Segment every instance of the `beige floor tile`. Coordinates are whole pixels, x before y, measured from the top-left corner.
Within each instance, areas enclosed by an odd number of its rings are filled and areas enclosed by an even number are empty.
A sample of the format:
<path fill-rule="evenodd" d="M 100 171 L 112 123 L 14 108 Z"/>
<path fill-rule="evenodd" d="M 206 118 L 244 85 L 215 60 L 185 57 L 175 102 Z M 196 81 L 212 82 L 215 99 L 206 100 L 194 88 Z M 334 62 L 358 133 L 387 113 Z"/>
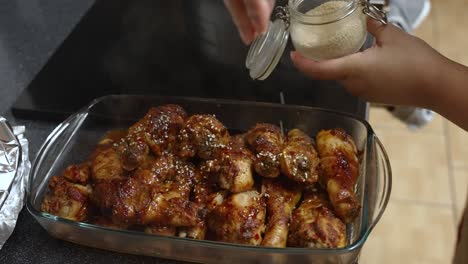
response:
<path fill-rule="evenodd" d="M 457 222 L 461 220 L 461 217 L 463 214 L 466 204 L 468 192 L 468 169 L 455 169 L 454 172 L 454 181 L 456 197 L 455 206 L 456 204 L 456 216 L 458 221 Z"/>
<path fill-rule="evenodd" d="M 411 264 L 422 264 L 433 263 L 441 264 L 450 263 L 454 251 L 455 233 L 455 229 L 453 225 L 453 219 L 451 207 L 433 207 L 402 202 L 397 202 L 391 201 L 388 206 L 386 211 L 377 226 L 371 234 L 363 249 L 361 257 L 360 264 L 394 264 L 398 263 Z"/>
<path fill-rule="evenodd" d="M 439 1 L 433 1 L 434 29 L 439 39 L 438 48 L 441 53 L 456 61 L 460 62 L 460 57 L 467 53 L 466 48 L 468 44 L 468 34 L 459 34 L 455 32 L 466 32 L 466 28 L 468 25 L 468 18 L 465 13 L 468 8 L 468 3 L 464 0 L 455 0 L 443 1 L 437 0 Z"/>
<path fill-rule="evenodd" d="M 384 128 L 388 129 L 389 128 L 397 130 L 405 131 L 409 130 L 408 129 L 407 125 L 393 116 L 390 112 L 383 108 L 379 107 L 371 107 L 369 114 L 369 122 L 373 128 Z M 433 133 L 442 135 L 444 132 L 444 127 L 443 125 L 446 119 L 437 114 L 435 114 L 434 120 L 425 126 L 415 131 L 415 133 L 410 133 L 416 135 L 420 133 Z"/>
<path fill-rule="evenodd" d="M 415 133 L 405 130 L 390 129 L 377 127 L 375 128 L 377 135 L 381 140 L 389 156 L 392 169 L 393 179 L 392 196 L 398 199 L 405 200 L 410 200 L 448 205 L 452 204 L 449 181 L 450 183 L 446 146 L 444 135 L 429 133 Z"/>
<path fill-rule="evenodd" d="M 435 31 L 434 24 L 435 26 L 434 10 L 432 9 L 430 13 L 424 22 L 415 30 L 413 34 L 420 38 L 424 40 L 430 45 L 435 48 L 437 48 L 438 43 L 438 39 L 436 33 L 435 35 Z"/>
<path fill-rule="evenodd" d="M 452 123 L 448 123 L 448 133 L 450 145 L 451 157 L 452 163 L 455 168 L 468 168 L 468 132 L 465 131 Z"/>

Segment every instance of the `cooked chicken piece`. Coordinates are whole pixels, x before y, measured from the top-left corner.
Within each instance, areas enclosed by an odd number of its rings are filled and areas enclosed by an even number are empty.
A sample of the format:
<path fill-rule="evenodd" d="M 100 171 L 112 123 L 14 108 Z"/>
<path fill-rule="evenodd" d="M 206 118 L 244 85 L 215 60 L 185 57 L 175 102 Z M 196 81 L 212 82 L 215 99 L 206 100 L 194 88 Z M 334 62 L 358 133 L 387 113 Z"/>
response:
<path fill-rule="evenodd" d="M 184 125 L 187 115 L 184 109 L 177 105 L 165 105 L 152 109 L 147 115 L 148 121 L 146 129 L 147 137 L 147 142 L 153 153 L 157 156 L 161 155 L 164 152 L 172 152 L 173 148 L 176 146 L 177 136 Z"/>
<path fill-rule="evenodd" d="M 122 163 L 121 152 L 117 143 L 127 133 L 124 131 L 111 131 L 104 136 L 98 144 L 96 148 L 91 155 L 88 162 L 90 165 L 90 176 L 91 176 L 93 192 L 90 197 L 91 202 L 106 216 L 110 216 L 112 211 L 112 207 L 115 203 L 119 187 L 126 179 L 124 170 L 122 167 Z"/>
<path fill-rule="evenodd" d="M 149 224 L 168 225 L 178 227 L 188 227 L 195 226 L 201 221 L 205 213 L 204 207 L 198 204 L 182 198 L 176 197 L 168 197 L 163 194 L 155 193 L 151 198 L 150 202 L 145 209 L 141 219 L 141 224 Z"/>
<path fill-rule="evenodd" d="M 229 141 L 229 134 L 225 126 L 212 115 L 192 115 L 186 122 L 184 127 L 179 134 L 179 156 L 183 158 L 191 158 L 195 156 L 206 160 L 215 158 L 219 150 L 225 148 Z"/>
<path fill-rule="evenodd" d="M 118 190 L 116 198 L 112 207 L 112 217 L 115 222 L 131 224 L 139 224 L 142 222 L 141 219 L 144 215 L 151 200 L 150 188 L 139 180 L 131 177 L 127 179 L 127 181 L 122 184 Z"/>
<path fill-rule="evenodd" d="M 187 115 L 184 109 L 177 105 L 163 105 L 161 106 L 151 108 L 143 118 L 129 128 L 128 134 L 122 142 L 123 150 L 123 166 L 126 170 L 131 171 L 137 168 L 144 160 L 149 151 L 158 156 L 165 152 L 172 152 L 172 151 L 176 144 L 177 135 L 184 123 Z"/>
<path fill-rule="evenodd" d="M 248 149 L 236 146 L 237 147 L 229 147 L 220 151 L 216 159 L 205 162 L 204 171 L 212 180 L 212 182 L 217 184 L 222 189 L 229 190 L 230 192 L 237 193 L 251 190 L 254 184 L 253 173 L 252 171 L 253 155 Z"/>
<path fill-rule="evenodd" d="M 205 239 L 206 231 L 206 223 L 203 221 L 202 221 L 194 227 L 183 227 L 179 228 L 179 232 L 178 235 L 179 237 L 195 239 L 201 240 Z"/>
<path fill-rule="evenodd" d="M 146 159 L 149 155 L 149 148 L 146 142 L 145 138 L 146 134 L 142 132 L 138 133 L 130 134 L 122 141 L 118 143 L 118 149 L 121 156 L 122 162 L 122 168 L 127 171 L 133 171 L 144 163 Z"/>
<path fill-rule="evenodd" d="M 193 163 L 181 160 L 172 155 L 164 155 L 159 158 L 146 169 L 151 173 L 151 177 L 141 178 L 146 185 L 151 185 L 154 191 L 165 193 L 175 192 L 174 196 L 181 197 L 186 199 L 190 199 L 190 193 L 193 187 L 196 175 L 196 168 Z M 136 172 L 135 177 L 138 177 Z"/>
<path fill-rule="evenodd" d="M 194 202 L 202 208 L 204 208 L 205 215 L 221 204 L 224 200 L 228 193 L 226 190 L 220 190 L 210 172 L 213 168 L 212 161 L 205 161 L 196 172 L 195 183 L 191 199 Z M 193 227 L 187 227 L 179 228 L 179 237 L 184 237 L 196 239 L 205 239 L 207 228 L 205 221 L 204 220 Z"/>
<path fill-rule="evenodd" d="M 247 142 L 256 155 L 256 158 L 254 162 L 254 169 L 260 176 L 272 178 L 280 176 L 280 165 L 279 156 L 283 148 L 284 142 L 283 136 L 279 127 L 271 124 L 264 124 L 260 123 L 248 131 L 245 138 Z"/>
<path fill-rule="evenodd" d="M 71 165 L 66 168 L 63 174 L 63 177 L 69 181 L 75 183 L 82 184 L 86 184 L 89 182 L 90 176 L 90 164 L 86 162 L 81 164 L 75 165 Z"/>
<path fill-rule="evenodd" d="M 301 197 L 301 192 L 299 188 L 293 184 L 284 180 L 263 178 L 262 191 L 265 195 L 267 208 L 267 225 L 265 234 L 261 246 L 278 247 L 286 247 L 286 244 L 288 236 L 288 229 L 290 222 L 292 212 L 299 201 Z"/>
<path fill-rule="evenodd" d="M 174 227 L 168 226 L 149 226 L 145 228 L 144 232 L 150 234 L 166 236 L 175 236 L 177 231 L 178 230 Z"/>
<path fill-rule="evenodd" d="M 144 169 L 139 169 L 120 187 L 117 200 L 113 208 L 113 214 L 118 220 L 130 223 L 160 225 L 168 225 L 176 227 L 183 226 L 194 226 L 201 221 L 203 214 L 203 207 L 189 200 L 195 174 L 195 166 L 188 162 L 177 160 L 174 156 L 167 154 L 167 156 L 161 156 L 153 163 L 151 167 Z"/>
<path fill-rule="evenodd" d="M 91 171 L 91 178 L 93 182 L 92 186 L 94 190 L 90 197 L 93 204 L 97 206 L 103 215 L 111 216 L 114 204 L 117 202 L 118 192 L 121 185 L 125 182 L 126 178 L 124 175 L 124 171 L 120 151 L 118 147 L 114 143 L 114 139 L 107 135 L 99 144 L 90 157 Z"/>
<path fill-rule="evenodd" d="M 140 179 L 143 183 L 147 185 L 151 185 L 157 187 L 164 183 L 173 183 L 176 177 L 182 177 L 185 183 L 185 175 L 181 174 L 180 176 L 178 173 L 179 165 L 182 165 L 180 161 L 174 156 L 170 154 L 166 153 L 155 159 L 147 159 L 147 161 L 134 172 L 133 177 Z M 191 178 L 187 176 L 186 180 L 191 180 Z M 192 165 L 193 170 L 196 168 Z M 187 161 L 186 164 L 190 164 Z"/>
<path fill-rule="evenodd" d="M 346 246 L 346 226 L 339 218 L 335 216 L 330 205 L 326 194 L 322 191 L 304 193 L 304 199 L 298 208 L 293 211 L 292 218 L 289 230 L 287 245 L 293 247 L 324 248 L 341 248 Z"/>
<path fill-rule="evenodd" d="M 195 185 L 193 190 L 192 201 L 205 206 L 208 211 L 210 211 L 223 202 L 228 193 L 226 190 L 221 190 L 217 184 L 217 180 L 212 176 L 215 170 L 218 171 L 219 169 L 214 166 L 215 161 L 207 161 L 201 164 L 195 179 Z"/>
<path fill-rule="evenodd" d="M 92 190 L 89 185 L 83 185 L 72 183 L 60 176 L 54 176 L 49 180 L 48 185 L 49 189 L 42 203 L 42 211 L 71 220 L 81 222 L 87 219 L 89 211 L 89 204 L 88 197 Z"/>
<path fill-rule="evenodd" d="M 220 187 L 224 189 L 228 190 L 233 193 L 237 193 L 246 191 L 251 190 L 254 184 L 253 174 L 252 170 L 253 156 L 251 152 L 247 149 L 240 149 L 236 150 L 232 149 L 227 150 L 223 151 L 218 160 L 220 169 L 218 173 L 218 177 L 217 181 Z"/>
<path fill-rule="evenodd" d="M 194 187 L 192 195 L 192 201 L 202 204 L 206 204 L 208 200 L 208 196 L 220 190 L 216 183 L 215 178 L 211 177 L 214 172 L 220 170 L 214 166 L 215 162 L 212 160 L 206 161 L 201 163 L 195 174 L 194 183 Z"/>
<path fill-rule="evenodd" d="M 139 134 L 134 132 L 130 135 L 128 130 L 112 130 L 103 137 L 98 144 L 97 150 L 101 149 L 114 148 L 115 152 L 119 155 L 121 166 L 124 170 L 131 171 L 144 162 L 145 158 L 148 157 L 149 149 L 145 141 L 144 134 L 142 133 Z M 92 157 L 96 155 L 95 152 Z"/>
<path fill-rule="evenodd" d="M 311 138 L 299 129 L 292 129 L 288 134 L 288 138 L 287 143 L 280 156 L 281 172 L 293 181 L 304 184 L 309 185 L 313 184 L 318 181 L 318 174 L 317 170 L 319 163 L 319 159 Z"/>
<path fill-rule="evenodd" d="M 172 192 L 161 193 L 160 190 L 156 190 L 138 180 L 130 177 L 127 182 L 119 189 L 119 195 L 117 200 L 113 207 L 113 217 L 118 221 L 126 223 L 149 225 L 148 224 L 156 225 L 185 226 L 194 226 L 201 221 L 202 208 L 196 204 L 182 197 L 181 194 L 174 191 Z"/>
<path fill-rule="evenodd" d="M 245 138 L 246 134 L 235 134 L 237 135 L 232 135 L 229 142 L 229 147 L 233 148 L 234 149 L 246 149 L 248 148 L 247 143 Z"/>
<path fill-rule="evenodd" d="M 172 178 L 172 183 L 173 183 L 172 187 L 178 190 L 182 197 L 188 200 L 190 199 L 190 194 L 194 187 L 197 170 L 196 166 L 193 163 L 181 160 L 177 160 L 175 164 L 176 168 L 176 173 L 174 178 Z M 168 179 L 165 180 L 168 181 Z"/>
<path fill-rule="evenodd" d="M 91 157 L 91 177 L 94 182 L 120 180 L 124 179 L 124 172 L 122 166 L 122 161 L 118 149 L 111 144 L 98 145 Z"/>
<path fill-rule="evenodd" d="M 260 245 L 265 227 L 265 220 L 266 210 L 264 197 L 256 191 L 249 191 L 241 193 L 233 194 L 226 199 L 222 204 L 214 208 L 207 216 L 207 224 L 209 232 L 211 232 L 214 240 L 235 243 L 255 245 Z"/>
<path fill-rule="evenodd" d="M 115 180 L 111 181 L 103 181 L 92 184 L 93 191 L 90 197 L 91 202 L 98 208 L 99 208 L 101 213 L 106 216 L 112 216 L 113 206 L 117 203 L 119 189 L 120 189 L 122 184 L 125 183 L 125 180 Z"/>
<path fill-rule="evenodd" d="M 359 163 L 357 155 L 357 149 L 351 137 L 340 129 L 320 131 L 317 136 L 317 147 L 320 158 L 321 181 L 323 182 L 336 213 L 345 223 L 350 223 L 358 216 L 360 209 L 360 204 L 357 198 L 354 190 L 359 174 Z"/>

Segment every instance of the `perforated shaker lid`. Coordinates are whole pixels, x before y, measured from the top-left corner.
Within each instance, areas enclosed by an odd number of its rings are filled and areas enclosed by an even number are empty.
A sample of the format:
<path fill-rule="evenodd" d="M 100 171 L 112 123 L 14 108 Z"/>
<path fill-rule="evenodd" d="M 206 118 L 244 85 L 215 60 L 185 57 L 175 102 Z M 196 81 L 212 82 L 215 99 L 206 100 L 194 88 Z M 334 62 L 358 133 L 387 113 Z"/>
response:
<path fill-rule="evenodd" d="M 289 36 L 289 34 L 287 22 L 281 19 L 276 19 L 270 23 L 269 27 L 266 33 L 259 35 L 253 42 L 250 47 L 246 60 L 246 66 L 250 71 L 251 78 L 255 80 L 265 80 L 271 73 L 277 65 L 285 49 Z"/>

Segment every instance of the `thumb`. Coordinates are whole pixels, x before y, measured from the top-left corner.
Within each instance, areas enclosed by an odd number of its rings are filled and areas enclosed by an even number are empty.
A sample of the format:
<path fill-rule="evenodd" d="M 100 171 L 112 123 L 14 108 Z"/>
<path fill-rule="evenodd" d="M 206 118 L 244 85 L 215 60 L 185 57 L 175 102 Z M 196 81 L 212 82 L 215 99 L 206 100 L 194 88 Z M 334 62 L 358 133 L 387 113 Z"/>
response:
<path fill-rule="evenodd" d="M 369 18 L 367 21 L 367 28 L 368 32 L 374 36 L 378 45 L 385 42 L 390 41 L 395 38 L 396 34 L 404 34 L 402 33 L 404 32 L 394 25 L 390 23 L 386 24 L 381 23 L 381 22 L 374 19 Z"/>
<path fill-rule="evenodd" d="M 347 56 L 340 58 L 322 61 L 315 61 L 307 59 L 302 56 L 296 52 L 291 52 L 291 58 L 293 62 L 297 69 L 310 78 L 318 80 L 345 80 L 350 78 L 355 72 L 359 70 L 359 59 L 362 53 L 357 53 Z"/>
<path fill-rule="evenodd" d="M 259 1 L 249 0 L 244 0 L 245 5 L 247 12 L 248 17 L 249 17 L 257 33 L 263 33 L 267 31 L 270 19 L 271 14 L 273 10 L 274 4 L 274 0 L 263 0 Z"/>

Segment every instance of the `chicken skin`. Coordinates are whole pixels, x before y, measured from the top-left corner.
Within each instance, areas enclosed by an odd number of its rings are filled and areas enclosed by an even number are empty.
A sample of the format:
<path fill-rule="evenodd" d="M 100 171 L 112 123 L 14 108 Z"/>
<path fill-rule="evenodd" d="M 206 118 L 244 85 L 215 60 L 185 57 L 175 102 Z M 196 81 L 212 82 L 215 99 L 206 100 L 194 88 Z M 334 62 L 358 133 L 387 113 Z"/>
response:
<path fill-rule="evenodd" d="M 224 125 L 212 115 L 194 115 L 189 117 L 180 133 L 178 137 L 179 141 L 179 156 L 182 158 L 191 158 L 196 156 L 202 159 L 207 160 L 214 159 L 220 150 L 226 147 L 229 142 L 230 137 L 228 131 Z"/>
<path fill-rule="evenodd" d="M 301 190 L 293 184 L 284 180 L 263 178 L 262 191 L 265 195 L 266 199 L 267 213 L 267 225 L 265 234 L 261 246 L 278 247 L 286 247 L 288 235 L 288 229 L 290 222 L 292 212 L 301 198 Z"/>
<path fill-rule="evenodd" d="M 265 223 L 266 209 L 264 197 L 256 191 L 249 191 L 240 193 L 233 194 L 226 198 L 222 204 L 214 208 L 207 216 L 207 223 L 209 232 L 211 232 L 214 240 L 219 241 L 252 245 L 260 245 L 262 241 L 262 234 L 265 228 Z"/>
<path fill-rule="evenodd" d="M 253 171 L 252 173 L 253 154 L 243 145 L 238 142 L 238 138 L 233 138 L 234 142 L 232 142 L 224 149 L 219 151 L 215 159 L 207 162 L 203 165 L 204 170 L 220 188 L 235 193 L 251 190 L 254 184 Z"/>
<path fill-rule="evenodd" d="M 192 194 L 192 201 L 204 205 L 208 208 L 213 208 L 222 203 L 227 194 L 227 191 L 224 191 L 218 186 L 216 177 L 213 177 L 214 173 L 215 173 L 219 170 L 215 162 L 216 161 L 206 161 L 200 164 L 195 177 L 195 182 Z"/>
<path fill-rule="evenodd" d="M 141 183 L 138 179 L 130 178 L 119 188 L 117 198 L 113 207 L 112 216 L 116 221 L 130 224 L 151 225 L 168 225 L 176 227 L 181 226 L 194 226 L 201 221 L 202 208 L 184 198 L 180 197 L 177 192 L 161 192 Z"/>
<path fill-rule="evenodd" d="M 354 190 L 359 174 L 359 163 L 357 155 L 357 149 L 351 137 L 339 128 L 332 130 L 328 130 L 320 131 L 317 136 L 317 147 L 320 158 L 320 166 L 322 181 L 326 187 L 331 202 L 337 215 L 346 223 L 350 223 L 358 216 L 360 209 L 360 204 L 357 198 Z"/>
<path fill-rule="evenodd" d="M 346 244 L 346 226 L 339 218 L 335 216 L 329 203 L 327 196 L 324 192 L 318 190 L 316 191 L 304 193 L 304 198 L 299 207 L 294 210 L 292 216 L 287 244 L 292 247 L 326 248 L 343 248 Z"/>
<path fill-rule="evenodd" d="M 189 200 L 195 174 L 195 166 L 191 163 L 179 160 L 170 154 L 165 154 L 168 156 L 162 156 L 155 160 L 150 167 L 137 170 L 119 189 L 117 199 L 113 208 L 113 216 L 119 220 L 127 223 L 161 225 L 178 226 L 196 226 L 201 220 L 203 208 L 197 204 Z"/>
<path fill-rule="evenodd" d="M 48 185 L 49 189 L 42 204 L 42 211 L 74 221 L 83 221 L 87 220 L 89 211 L 89 196 L 91 192 L 91 189 L 89 185 L 83 185 L 69 182 L 64 177 L 58 176 L 54 176 L 49 180 Z"/>
<path fill-rule="evenodd" d="M 126 181 L 126 179 L 122 179 L 120 180 L 114 180 L 97 182 L 92 184 L 93 191 L 90 197 L 90 201 L 95 205 L 95 207 L 99 209 L 103 216 L 110 217 L 112 216 L 112 212 L 113 208 L 116 203 L 118 196 L 118 192 L 121 187 Z"/>
<path fill-rule="evenodd" d="M 69 181 L 74 183 L 83 184 L 87 184 L 89 181 L 91 176 L 90 165 L 88 162 L 86 162 L 81 164 L 75 165 L 71 165 L 67 167 L 63 173 L 63 177 Z"/>
<path fill-rule="evenodd" d="M 280 156 L 281 172 L 295 182 L 308 185 L 311 185 L 318 181 L 318 174 L 317 170 L 319 163 L 319 159 L 311 138 L 299 129 L 292 129 L 288 134 L 287 139 L 287 143 Z"/>
<path fill-rule="evenodd" d="M 123 166 L 126 170 L 131 171 L 138 167 L 144 160 L 150 150 L 155 156 L 159 156 L 164 152 L 171 152 L 176 148 L 177 136 L 185 121 L 187 115 L 184 109 L 177 105 L 163 105 L 158 107 L 154 107 L 149 110 L 145 116 L 129 128 L 128 134 L 121 143 L 122 148 Z"/>
<path fill-rule="evenodd" d="M 117 147 L 112 144 L 106 144 L 98 145 L 91 157 L 91 178 L 93 182 L 109 181 L 116 180 L 120 180 L 124 179 L 124 169 L 123 169 L 121 156 Z"/>
<path fill-rule="evenodd" d="M 266 124 L 260 123 L 248 131 L 245 138 L 255 155 L 254 168 L 257 173 L 263 177 L 274 178 L 280 176 L 280 165 L 279 156 L 284 146 L 284 138 L 279 127 L 271 124 Z"/>

